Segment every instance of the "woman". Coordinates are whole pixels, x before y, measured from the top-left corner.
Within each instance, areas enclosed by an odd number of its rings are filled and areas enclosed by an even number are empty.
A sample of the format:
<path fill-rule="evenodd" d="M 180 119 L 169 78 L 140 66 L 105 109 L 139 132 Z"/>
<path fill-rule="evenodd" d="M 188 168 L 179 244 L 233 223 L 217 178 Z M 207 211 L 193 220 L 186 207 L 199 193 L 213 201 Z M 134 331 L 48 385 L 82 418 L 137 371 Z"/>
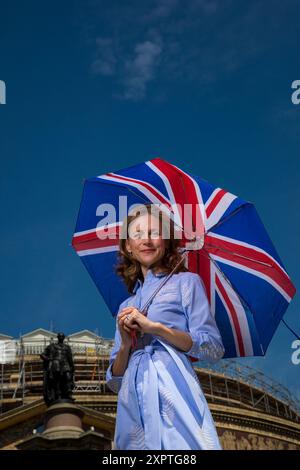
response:
<path fill-rule="evenodd" d="M 204 288 L 199 276 L 188 271 L 182 263 L 153 299 L 145 316 L 141 311 L 145 303 L 161 282 L 179 262 L 181 257 L 177 250 L 179 242 L 175 235 L 173 223 L 165 218 L 160 211 L 151 211 L 151 205 L 145 205 L 146 212 L 138 212 L 125 221 L 120 242 L 120 263 L 117 268 L 117 272 L 123 279 L 131 295 L 120 305 L 117 317 L 115 339 L 106 375 L 107 384 L 112 391 L 118 393 L 118 401 L 114 444 L 116 449 L 182 450 L 189 449 L 221 449 L 213 420 L 196 374 L 192 365 L 191 357 L 204 360 L 218 361 L 223 355 L 224 350 L 220 334 L 210 310 Z M 136 331 L 137 345 L 132 348 L 132 330 Z M 167 223 L 171 223 L 171 230 L 167 228 Z"/>

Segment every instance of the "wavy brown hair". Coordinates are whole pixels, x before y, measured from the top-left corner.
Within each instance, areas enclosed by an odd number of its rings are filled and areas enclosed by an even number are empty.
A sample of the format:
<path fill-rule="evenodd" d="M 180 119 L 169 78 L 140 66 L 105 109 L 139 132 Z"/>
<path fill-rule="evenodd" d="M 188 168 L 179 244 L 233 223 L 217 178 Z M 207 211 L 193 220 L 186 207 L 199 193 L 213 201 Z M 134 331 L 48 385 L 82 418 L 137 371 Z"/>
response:
<path fill-rule="evenodd" d="M 175 231 L 174 222 L 168 217 L 154 204 L 144 204 L 141 210 L 136 206 L 134 215 L 128 215 L 123 222 L 119 244 L 118 263 L 115 268 L 117 273 L 123 280 L 130 294 L 132 294 L 137 279 L 144 280 L 140 262 L 132 258 L 129 254 L 126 247 L 126 241 L 129 237 L 128 230 L 132 221 L 136 219 L 142 214 L 148 213 L 159 218 L 160 234 L 166 233 L 164 231 L 168 225 L 169 238 L 165 238 L 165 252 L 157 267 L 161 268 L 164 272 L 169 273 L 174 269 L 177 263 L 182 259 L 182 255 L 178 251 L 180 240 L 175 238 Z M 182 262 L 174 272 L 176 273 L 189 271 Z"/>

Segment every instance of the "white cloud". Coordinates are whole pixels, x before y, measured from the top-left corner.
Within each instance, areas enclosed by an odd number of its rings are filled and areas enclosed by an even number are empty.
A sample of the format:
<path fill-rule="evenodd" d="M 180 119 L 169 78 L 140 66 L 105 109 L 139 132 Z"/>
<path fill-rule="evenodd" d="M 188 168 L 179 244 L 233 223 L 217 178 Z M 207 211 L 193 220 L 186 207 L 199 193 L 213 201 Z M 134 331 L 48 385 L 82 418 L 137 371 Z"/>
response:
<path fill-rule="evenodd" d="M 135 46 L 133 59 L 125 62 L 125 77 L 123 81 L 125 87 L 124 96 L 125 99 L 131 99 L 135 101 L 142 100 L 145 96 L 147 84 L 154 78 L 156 66 L 157 67 L 162 50 L 162 46 L 157 42 L 146 40 L 145 42 L 139 43 Z"/>
<path fill-rule="evenodd" d="M 93 73 L 106 76 L 111 76 L 115 74 L 115 70 L 117 62 L 113 46 L 113 41 L 109 38 L 105 38 L 98 37 L 96 40 L 97 51 L 96 52 L 96 57 L 91 66 Z"/>
<path fill-rule="evenodd" d="M 142 21 L 153 21 L 168 17 L 174 11 L 178 4 L 178 0 L 158 0 L 156 5 L 150 12 L 145 14 L 142 19 L 144 20 Z"/>
<path fill-rule="evenodd" d="M 155 80 L 159 80 L 160 88 L 154 91 L 160 95 L 168 94 L 170 82 L 182 82 L 186 86 L 192 83 L 197 84 L 197 93 L 201 93 L 225 78 L 234 76 L 241 68 L 254 63 L 283 42 L 286 36 L 283 18 L 288 18 L 291 13 L 279 0 L 274 0 L 272 14 L 265 20 L 268 10 L 264 1 L 246 4 L 237 11 L 233 0 L 191 0 L 187 3 L 176 0 L 151 0 L 151 2 L 125 2 L 115 7 L 99 8 L 99 4 L 95 1 L 98 6 L 99 28 L 109 31 L 108 37 L 98 37 L 96 41 L 97 49 L 92 65 L 93 73 L 114 78 L 113 84 L 122 87 L 114 91 L 114 96 L 123 99 L 136 101 L 144 99 L 147 95 L 149 84 Z"/>

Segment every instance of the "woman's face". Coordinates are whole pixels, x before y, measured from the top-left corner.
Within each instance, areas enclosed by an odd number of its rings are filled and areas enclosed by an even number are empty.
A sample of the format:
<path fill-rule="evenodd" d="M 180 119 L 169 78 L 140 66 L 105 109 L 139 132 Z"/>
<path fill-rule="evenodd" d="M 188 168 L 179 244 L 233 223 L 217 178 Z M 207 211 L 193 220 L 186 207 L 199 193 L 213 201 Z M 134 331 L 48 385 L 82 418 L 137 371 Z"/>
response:
<path fill-rule="evenodd" d="M 145 214 L 139 216 L 129 224 L 129 237 L 126 241 L 126 247 L 128 252 L 132 252 L 132 257 L 141 263 L 141 265 L 147 268 L 153 264 L 158 262 L 164 256 L 165 250 L 165 241 L 162 236 L 159 225 L 159 219 L 156 217 L 149 214 Z"/>

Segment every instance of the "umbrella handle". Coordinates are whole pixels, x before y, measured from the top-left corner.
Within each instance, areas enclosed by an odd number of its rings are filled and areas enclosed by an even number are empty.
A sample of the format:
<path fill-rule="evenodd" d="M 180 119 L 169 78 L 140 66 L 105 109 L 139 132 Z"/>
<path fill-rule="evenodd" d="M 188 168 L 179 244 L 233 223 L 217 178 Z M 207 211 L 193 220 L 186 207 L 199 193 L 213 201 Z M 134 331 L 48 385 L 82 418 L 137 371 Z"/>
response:
<path fill-rule="evenodd" d="M 130 333 L 131 335 L 131 343 L 132 349 L 136 349 L 134 348 L 136 347 L 138 342 L 136 332 L 137 331 L 132 329 Z"/>

